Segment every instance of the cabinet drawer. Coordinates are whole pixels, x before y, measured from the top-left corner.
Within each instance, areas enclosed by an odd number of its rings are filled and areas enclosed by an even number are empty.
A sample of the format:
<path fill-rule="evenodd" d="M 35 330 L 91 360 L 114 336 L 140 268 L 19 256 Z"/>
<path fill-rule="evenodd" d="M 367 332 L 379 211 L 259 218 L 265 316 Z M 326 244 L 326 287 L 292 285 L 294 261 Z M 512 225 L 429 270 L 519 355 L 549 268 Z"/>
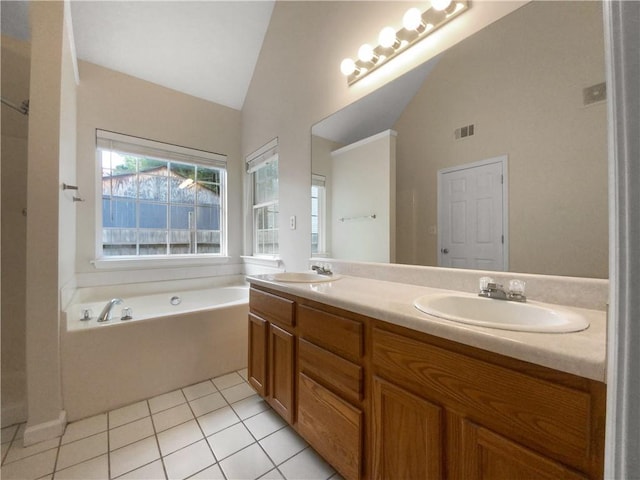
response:
<path fill-rule="evenodd" d="M 593 454 L 592 449 L 591 413 L 592 405 L 589 393 L 539 379 L 508 369 L 377 328 L 373 332 L 373 367 L 375 371 L 434 401 L 448 406 L 463 415 L 515 440 L 535 447 L 538 451 L 567 463 L 586 469 L 588 460 Z"/>
<path fill-rule="evenodd" d="M 304 339 L 299 339 L 299 351 L 300 371 L 330 387 L 353 402 L 358 403 L 362 400 L 363 376 L 363 368 Z"/>
<path fill-rule="evenodd" d="M 255 313 L 274 323 L 278 323 L 282 325 L 295 326 L 295 302 L 266 292 L 251 288 L 250 291 L 250 310 Z"/>
<path fill-rule="evenodd" d="M 363 354 L 363 326 L 361 322 L 348 319 L 331 314 L 303 305 L 298 305 L 298 319 L 301 337 L 311 340 L 312 342 L 349 359 L 359 362 Z"/>
<path fill-rule="evenodd" d="M 298 431 L 346 480 L 356 480 L 360 478 L 362 467 L 362 432 L 363 416 L 362 411 L 352 406 L 302 373 L 299 373 Z"/>

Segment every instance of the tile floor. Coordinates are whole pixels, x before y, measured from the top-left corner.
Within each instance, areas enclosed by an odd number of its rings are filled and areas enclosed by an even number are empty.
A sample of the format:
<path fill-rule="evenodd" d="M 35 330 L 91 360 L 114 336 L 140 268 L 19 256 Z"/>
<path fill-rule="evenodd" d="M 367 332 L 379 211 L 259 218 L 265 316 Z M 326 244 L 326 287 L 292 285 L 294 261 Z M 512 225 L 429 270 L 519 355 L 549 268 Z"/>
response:
<path fill-rule="evenodd" d="M 77 480 L 104 479 L 225 479 L 229 480 L 282 479 L 289 480 L 342 478 L 254 392 L 246 381 L 246 370 L 241 370 L 89 418 L 70 423 L 62 437 L 24 448 L 22 442 L 24 424 L 2 428 L 2 463 L 0 475 L 3 480 L 18 479 Z"/>

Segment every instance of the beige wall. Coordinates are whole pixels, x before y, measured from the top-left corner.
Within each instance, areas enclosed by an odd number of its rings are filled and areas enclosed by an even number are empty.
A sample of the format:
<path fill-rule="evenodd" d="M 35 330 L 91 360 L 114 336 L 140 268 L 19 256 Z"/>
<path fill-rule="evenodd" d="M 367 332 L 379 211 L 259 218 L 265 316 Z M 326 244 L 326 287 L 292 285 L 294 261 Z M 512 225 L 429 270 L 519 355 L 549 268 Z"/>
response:
<path fill-rule="evenodd" d="M 242 234 L 240 222 L 232 219 L 241 217 L 242 187 L 242 163 L 240 157 L 240 115 L 239 111 L 172 90 L 111 70 L 86 62 L 79 62 L 80 82 L 78 93 L 77 181 L 82 196 L 86 201 L 78 206 L 78 220 L 76 264 L 77 272 L 90 274 L 97 271 L 90 262 L 96 258 L 96 209 L 101 207 L 95 202 L 99 183 L 95 152 L 95 129 L 102 129 L 227 155 L 228 159 L 228 214 L 230 219 L 228 237 L 229 254 L 237 261 L 241 251 Z M 116 282 L 130 277 L 128 272 L 122 271 L 119 277 L 109 277 Z M 187 270 L 182 269 L 182 276 L 193 274 L 198 268 L 192 267 Z M 157 278 L 153 270 L 148 270 L 148 281 Z"/>
<path fill-rule="evenodd" d="M 62 153 L 68 151 L 70 143 L 74 143 L 75 133 L 68 121 L 62 119 L 61 101 L 64 96 L 69 101 L 73 96 L 74 86 L 69 84 L 71 76 L 62 68 L 69 69 L 70 63 L 65 57 L 69 55 L 68 38 L 64 29 L 64 8 L 62 2 L 31 2 L 30 7 L 31 35 L 30 111 L 29 116 L 27 215 L 26 307 L 27 329 L 26 339 L 27 351 L 27 364 L 28 420 L 24 440 L 28 444 L 61 434 L 64 427 L 64 415 L 61 394 L 60 373 L 59 322 L 59 262 L 58 258 L 59 236 L 58 204 L 60 193 L 59 173 Z"/>
<path fill-rule="evenodd" d="M 242 152 L 246 155 L 277 136 L 279 140 L 280 194 L 280 246 L 285 268 L 292 270 L 308 268 L 310 253 L 310 129 L 313 124 L 428 59 L 486 25 L 526 2 L 474 2 L 472 8 L 446 27 L 435 32 L 430 41 L 421 42 L 387 66 L 349 88 L 339 69 L 340 62 L 346 57 L 353 57 L 363 42 L 375 42 L 380 28 L 391 23 L 399 28 L 403 14 L 413 2 L 321 2 L 277 2 L 271 20 L 243 109 Z M 291 215 L 297 216 L 298 226 L 296 230 L 288 229 L 288 220 Z M 246 222 L 248 232 L 250 223 Z"/>
<path fill-rule="evenodd" d="M 1 204 L 2 240 L 2 273 L 1 332 L 2 426 L 26 420 L 26 364 L 25 347 L 26 325 L 25 321 L 26 267 L 26 218 L 22 213 L 27 204 L 27 157 L 28 117 L 2 104 L 1 110 L 2 200 Z M 30 44 L 2 35 L 1 44 L 1 85 L 2 97 L 18 105 L 29 97 L 30 55 Z"/>
<path fill-rule="evenodd" d="M 601 4 L 597 2 L 540 2 L 527 5 L 500 22 L 447 52 L 394 127 L 398 132 L 398 182 L 402 203 L 398 207 L 399 224 L 409 225 L 414 211 L 406 202 L 415 199 L 417 211 L 415 229 L 403 229 L 399 234 L 400 254 L 413 251 L 411 245 L 417 245 L 415 261 L 400 255 L 397 261 L 437 266 L 437 235 L 429 234 L 428 227 L 437 224 L 437 170 L 444 168 L 508 154 L 509 216 L 509 271 L 607 278 L 608 252 L 607 153 L 606 103 L 583 106 L 582 88 L 604 81 L 604 53 Z M 475 136 L 455 141 L 455 128 L 475 123 Z"/>

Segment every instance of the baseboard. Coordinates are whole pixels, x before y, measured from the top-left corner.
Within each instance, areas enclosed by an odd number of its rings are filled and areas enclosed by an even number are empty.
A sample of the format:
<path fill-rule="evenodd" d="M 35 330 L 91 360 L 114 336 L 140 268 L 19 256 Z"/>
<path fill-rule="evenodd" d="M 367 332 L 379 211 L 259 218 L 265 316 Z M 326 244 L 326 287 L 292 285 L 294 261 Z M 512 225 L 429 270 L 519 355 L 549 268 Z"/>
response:
<path fill-rule="evenodd" d="M 64 432 L 67 423 L 66 416 L 66 411 L 62 410 L 59 415 L 58 419 L 34 425 L 27 424 L 24 434 L 24 439 L 23 441 L 25 447 L 40 442 L 62 436 Z"/>
<path fill-rule="evenodd" d="M 1 428 L 20 423 L 25 422 L 27 418 L 27 411 L 26 402 L 15 402 L 8 405 L 2 405 L 1 410 Z"/>

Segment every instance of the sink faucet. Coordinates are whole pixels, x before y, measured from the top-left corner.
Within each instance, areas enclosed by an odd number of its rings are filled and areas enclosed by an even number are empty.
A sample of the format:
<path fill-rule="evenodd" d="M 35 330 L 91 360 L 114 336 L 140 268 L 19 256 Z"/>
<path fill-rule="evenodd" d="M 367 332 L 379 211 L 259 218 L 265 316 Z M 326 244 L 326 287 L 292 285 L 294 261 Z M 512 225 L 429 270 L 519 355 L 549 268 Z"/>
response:
<path fill-rule="evenodd" d="M 107 303 L 97 318 L 97 322 L 103 322 L 111 320 L 111 311 L 114 306 L 123 302 L 122 298 L 114 298 L 107 302 Z"/>
<path fill-rule="evenodd" d="M 315 271 L 320 275 L 325 275 L 329 276 L 333 274 L 334 273 L 330 270 L 330 266 L 326 265 L 327 266 L 319 265 L 313 265 L 311 269 Z"/>
<path fill-rule="evenodd" d="M 480 280 L 480 291 L 477 296 L 488 298 L 511 301 L 522 302 L 526 302 L 526 297 L 524 293 L 525 282 L 518 280 L 511 280 L 509 283 L 509 289 L 506 291 L 502 284 L 497 283 L 492 279 L 488 277 L 482 277 Z"/>

